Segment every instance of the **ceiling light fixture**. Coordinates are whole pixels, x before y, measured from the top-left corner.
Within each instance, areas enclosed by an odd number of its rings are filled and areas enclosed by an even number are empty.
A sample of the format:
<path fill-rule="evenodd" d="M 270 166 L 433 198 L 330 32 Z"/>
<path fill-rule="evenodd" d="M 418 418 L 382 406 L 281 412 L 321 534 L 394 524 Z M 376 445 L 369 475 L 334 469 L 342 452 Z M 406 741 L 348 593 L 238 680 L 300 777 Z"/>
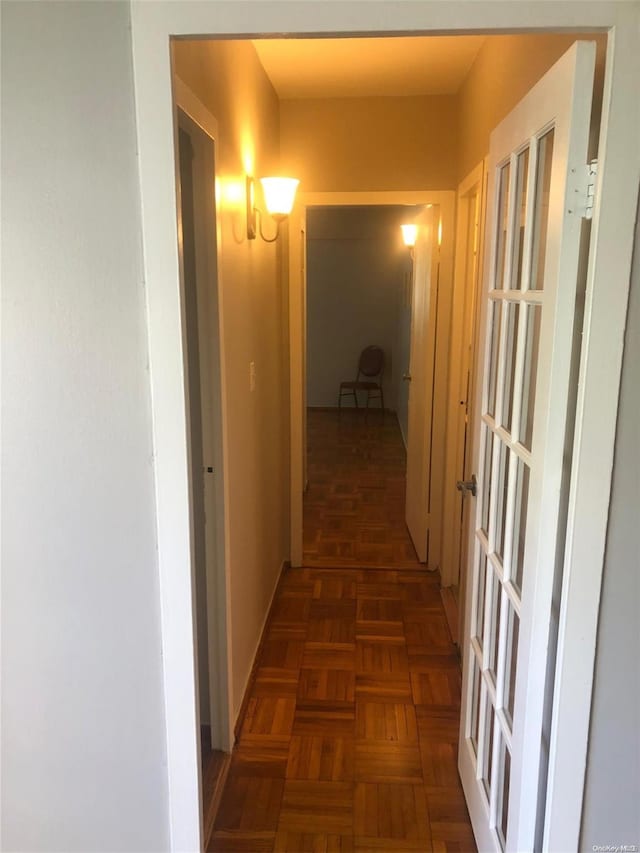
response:
<path fill-rule="evenodd" d="M 257 206 L 255 200 L 255 182 L 252 176 L 246 177 L 247 232 L 248 240 L 256 239 L 258 231 L 265 242 L 275 242 L 279 234 L 279 226 L 290 214 L 293 207 L 299 180 L 294 178 L 284 177 L 265 177 L 260 179 L 267 213 L 276 221 L 276 232 L 274 237 L 266 237 L 262 228 L 262 211 Z"/>

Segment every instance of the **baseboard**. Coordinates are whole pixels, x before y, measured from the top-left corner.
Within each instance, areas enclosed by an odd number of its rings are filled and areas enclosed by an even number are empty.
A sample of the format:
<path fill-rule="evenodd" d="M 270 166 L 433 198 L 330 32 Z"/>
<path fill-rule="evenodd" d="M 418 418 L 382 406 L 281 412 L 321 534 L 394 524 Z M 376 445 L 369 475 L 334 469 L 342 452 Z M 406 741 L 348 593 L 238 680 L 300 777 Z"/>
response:
<path fill-rule="evenodd" d="M 247 711 L 247 708 L 254 685 L 256 676 L 258 662 L 260 658 L 271 621 L 273 607 L 284 573 L 292 566 L 289 560 L 282 562 L 272 594 L 260 635 L 260 638 L 257 646 L 252 665 L 244 692 L 243 697 L 234 727 L 234 732 L 235 742 L 237 743 Z"/>

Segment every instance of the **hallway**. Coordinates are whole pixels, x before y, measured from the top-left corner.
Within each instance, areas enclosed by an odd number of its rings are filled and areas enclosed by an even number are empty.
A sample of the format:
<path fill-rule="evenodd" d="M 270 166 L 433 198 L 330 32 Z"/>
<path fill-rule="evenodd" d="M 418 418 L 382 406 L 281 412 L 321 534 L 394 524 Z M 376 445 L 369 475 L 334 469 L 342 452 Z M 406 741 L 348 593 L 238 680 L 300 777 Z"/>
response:
<path fill-rule="evenodd" d="M 380 410 L 372 409 L 366 414 L 363 410 L 345 409 L 341 411 L 309 409 L 307 413 L 308 486 L 304 499 L 303 559 L 305 567 L 394 568 L 406 570 L 422 570 L 406 527 L 404 514 L 406 453 L 395 413 L 386 411 L 383 423 Z"/>
<path fill-rule="evenodd" d="M 436 574 L 398 571 L 316 569 L 288 569 L 281 580 L 255 671 L 255 678 L 208 849 L 216 851 L 422 851 L 474 851 L 475 846 L 456 765 L 461 677 L 457 655 L 448 631 Z"/>

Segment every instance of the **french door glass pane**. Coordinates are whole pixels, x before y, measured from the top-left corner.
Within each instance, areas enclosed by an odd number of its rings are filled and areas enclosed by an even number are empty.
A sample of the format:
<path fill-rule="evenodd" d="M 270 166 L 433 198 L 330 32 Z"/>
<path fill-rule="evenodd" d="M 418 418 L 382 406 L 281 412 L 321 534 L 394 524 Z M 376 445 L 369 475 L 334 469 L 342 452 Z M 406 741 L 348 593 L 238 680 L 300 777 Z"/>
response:
<path fill-rule="evenodd" d="M 488 427 L 484 426 L 483 429 L 485 433 L 484 452 L 484 460 L 482 475 L 481 495 L 482 502 L 481 517 L 483 529 L 488 536 L 489 518 L 489 503 L 491 488 L 491 477 L 494 434 Z"/>
<path fill-rule="evenodd" d="M 471 740 L 474 751 L 477 757 L 479 735 L 480 702 L 481 700 L 481 680 L 480 667 L 474 654 L 471 659 L 473 672 L 472 678 L 473 680 L 471 714 Z"/>
<path fill-rule="evenodd" d="M 507 315 L 507 327 L 505 361 L 505 382 L 502 417 L 502 424 L 511 434 L 513 413 L 512 409 L 515 374 L 516 352 L 519 321 L 521 307 L 519 303 L 510 303 L 506 305 Z"/>
<path fill-rule="evenodd" d="M 511 562 L 512 582 L 521 595 L 524 565 L 524 552 L 526 535 L 529 483 L 530 474 L 528 465 L 518 458 L 516 480 L 515 515 Z"/>
<path fill-rule="evenodd" d="M 475 622 L 476 626 L 475 634 L 482 649 L 483 638 L 484 615 L 487 562 L 487 558 L 481 548 L 479 548 L 479 561 L 478 582 L 476 601 L 476 618 Z"/>
<path fill-rule="evenodd" d="M 554 130 L 550 129 L 538 142 L 538 160 L 536 182 L 532 259 L 530 289 L 539 290 L 543 289 L 544 279 L 544 262 L 546 246 L 549 205 L 549 198 L 554 138 Z"/>
<path fill-rule="evenodd" d="M 488 798 L 490 797 L 491 787 L 493 776 L 493 748 L 495 721 L 495 713 L 493 705 L 487 692 L 485 690 L 486 702 L 485 725 L 483 734 L 484 738 L 484 764 L 482 777 L 485 790 Z"/>
<path fill-rule="evenodd" d="M 487 627 L 488 631 L 489 655 L 489 670 L 493 676 L 495 681 L 497 681 L 497 667 L 500 627 L 500 618 L 502 602 L 502 587 L 498 577 L 494 571 L 491 599 L 490 623 Z"/>
<path fill-rule="evenodd" d="M 505 668 L 504 693 L 504 710 L 511 726 L 514 718 L 515 687 L 517 662 L 517 653 L 519 633 L 519 618 L 516 612 L 510 604 L 508 604 L 507 636 L 506 643 Z"/>
<path fill-rule="evenodd" d="M 495 289 L 502 289 L 505 267 L 508 221 L 509 195 L 510 169 L 510 162 L 500 168 L 499 185 L 498 216 L 498 228 L 496 248 Z"/>
<path fill-rule="evenodd" d="M 530 450 L 532 446 L 533 428 L 539 345 L 542 307 L 538 305 L 528 305 L 527 310 L 527 319 L 525 353 L 523 377 L 523 386 L 522 407 L 520 416 L 519 437 L 523 446 Z"/>
<path fill-rule="evenodd" d="M 511 757 L 507 746 L 504 739 L 501 736 L 500 751 L 499 749 L 502 780 L 499 805 L 498 824 L 499 834 L 501 843 L 503 850 L 506 846 L 506 842 L 508 822 L 508 812 L 509 790 L 511 763 Z"/>
<path fill-rule="evenodd" d="M 490 302 L 491 310 L 491 341 L 490 354 L 489 377 L 487 404 L 487 413 L 493 417 L 495 413 L 497 383 L 498 361 L 498 354 L 502 315 L 502 303 L 498 300 Z"/>
<path fill-rule="evenodd" d="M 492 496 L 497 502 L 495 509 L 496 528 L 495 533 L 495 546 L 494 550 L 502 563 L 504 560 L 504 551 L 507 507 L 508 473 L 508 456 L 509 452 L 506 444 L 500 442 L 498 454 L 499 458 L 498 469 L 498 477 L 495 489 Z"/>
<path fill-rule="evenodd" d="M 525 223 L 526 218 L 527 188 L 529 165 L 529 147 L 519 154 L 517 160 L 515 210 L 515 229 L 513 237 L 513 251 L 510 288 L 515 289 L 521 288 L 523 256 Z"/>

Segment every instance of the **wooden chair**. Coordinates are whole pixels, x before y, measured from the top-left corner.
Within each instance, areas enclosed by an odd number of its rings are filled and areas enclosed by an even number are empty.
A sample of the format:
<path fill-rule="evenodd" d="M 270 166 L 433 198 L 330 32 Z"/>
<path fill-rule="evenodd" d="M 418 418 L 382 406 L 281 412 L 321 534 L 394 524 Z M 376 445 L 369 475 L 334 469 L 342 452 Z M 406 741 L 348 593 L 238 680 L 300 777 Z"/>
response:
<path fill-rule="evenodd" d="M 384 399 L 382 385 L 385 358 L 383 350 L 378 346 L 371 345 L 365 348 L 361 353 L 359 358 L 357 375 L 355 381 L 342 381 L 340 385 L 338 406 L 341 410 L 343 396 L 353 396 L 355 407 L 359 409 L 358 391 L 366 391 L 366 409 L 368 409 L 371 400 L 380 400 L 380 407 L 384 415 Z"/>

